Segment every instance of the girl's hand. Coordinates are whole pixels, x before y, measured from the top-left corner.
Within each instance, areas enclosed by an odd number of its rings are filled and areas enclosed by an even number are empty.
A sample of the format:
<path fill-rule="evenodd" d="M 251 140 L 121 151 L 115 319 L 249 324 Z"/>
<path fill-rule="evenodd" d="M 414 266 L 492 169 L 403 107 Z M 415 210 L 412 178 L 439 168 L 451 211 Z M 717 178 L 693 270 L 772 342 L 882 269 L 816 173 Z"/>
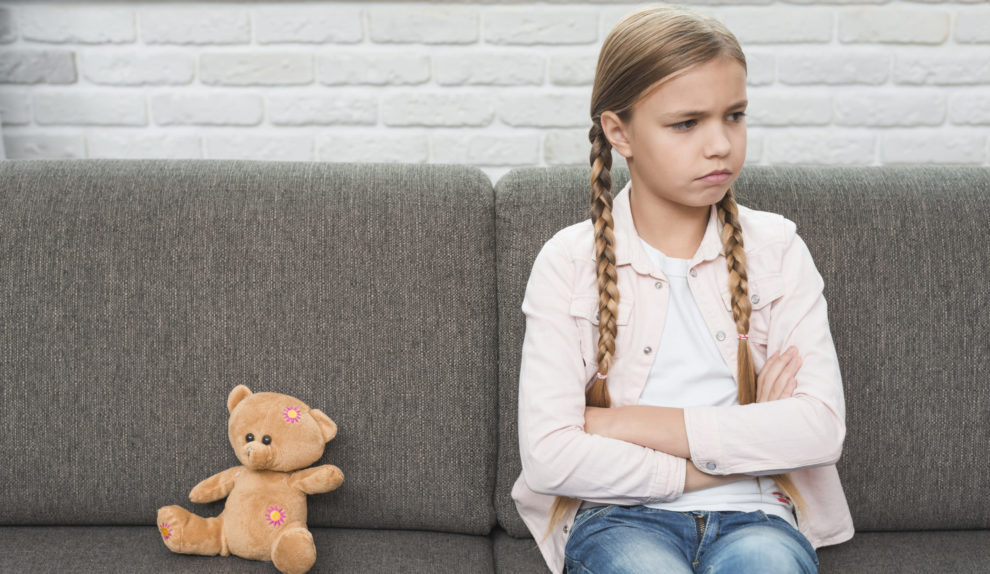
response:
<path fill-rule="evenodd" d="M 791 346 L 784 354 L 777 352 L 770 356 L 758 375 L 757 385 L 756 402 L 766 402 L 791 397 L 796 385 L 795 375 L 801 366 L 802 361 L 795 346 Z"/>

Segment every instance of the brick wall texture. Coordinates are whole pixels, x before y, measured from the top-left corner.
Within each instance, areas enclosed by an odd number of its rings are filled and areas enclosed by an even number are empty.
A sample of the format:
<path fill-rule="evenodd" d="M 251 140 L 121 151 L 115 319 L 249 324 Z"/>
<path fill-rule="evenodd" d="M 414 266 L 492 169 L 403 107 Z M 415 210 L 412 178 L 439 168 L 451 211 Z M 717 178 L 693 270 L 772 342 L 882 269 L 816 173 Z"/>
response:
<path fill-rule="evenodd" d="M 0 2 L 0 119 L 7 158 L 232 158 L 297 161 L 468 163 L 482 168 L 495 181 L 513 166 L 587 164 L 590 93 L 599 47 L 619 18 L 645 4 L 605 2 L 444 1 L 436 2 Z M 747 164 L 830 164 L 875 165 L 905 163 L 990 165 L 990 5 L 987 1 L 807 0 L 689 0 L 679 3 L 720 18 L 739 39 L 748 59 Z"/>

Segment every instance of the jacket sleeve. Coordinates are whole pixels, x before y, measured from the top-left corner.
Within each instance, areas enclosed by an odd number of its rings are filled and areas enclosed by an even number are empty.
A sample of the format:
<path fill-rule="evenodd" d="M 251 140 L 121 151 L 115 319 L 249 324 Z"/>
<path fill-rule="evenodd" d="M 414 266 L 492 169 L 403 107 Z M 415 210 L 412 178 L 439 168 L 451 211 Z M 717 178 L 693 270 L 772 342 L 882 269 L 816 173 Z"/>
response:
<path fill-rule="evenodd" d="M 784 473 L 803 468 L 834 464 L 839 460 L 846 430 L 844 398 L 838 360 L 828 321 L 826 300 L 823 295 L 824 282 L 805 243 L 796 233 L 796 225 L 786 218 L 781 273 L 785 281 L 785 293 L 772 303 L 768 340 L 768 354 L 796 345 L 803 362 L 796 376 L 797 384 L 791 398 L 768 402 L 719 407 L 703 406 L 685 408 L 684 415 L 692 461 L 700 471 L 717 475 L 739 473 L 762 475 Z"/>
<path fill-rule="evenodd" d="M 557 235 L 543 246 L 534 262 L 522 306 L 526 321 L 520 368 L 518 403 L 519 442 L 523 477 L 528 487 L 537 493 L 565 496 L 604 503 L 635 504 L 673 500 L 683 493 L 686 459 L 623 441 L 585 433 L 584 426 L 586 371 L 581 354 L 578 327 L 569 310 L 574 281 L 574 266 L 563 244 Z"/>

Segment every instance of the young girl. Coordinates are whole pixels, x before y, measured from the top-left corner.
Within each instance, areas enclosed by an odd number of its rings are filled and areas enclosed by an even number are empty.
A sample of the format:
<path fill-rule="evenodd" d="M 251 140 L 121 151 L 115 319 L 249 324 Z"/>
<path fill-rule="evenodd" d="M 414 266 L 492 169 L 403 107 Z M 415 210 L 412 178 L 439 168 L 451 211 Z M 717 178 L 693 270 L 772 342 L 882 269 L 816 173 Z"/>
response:
<path fill-rule="evenodd" d="M 519 432 L 522 472 L 512 491 L 520 515 L 536 539 L 550 571 L 575 573 L 816 572 L 818 563 L 815 548 L 849 540 L 854 530 L 836 468 L 845 434 L 845 408 L 838 362 L 830 332 L 822 279 L 792 220 L 736 204 L 732 188 L 745 160 L 746 59 L 735 37 L 718 21 L 677 5 L 638 10 L 620 21 L 605 40 L 599 57 L 591 104 L 591 219 L 561 230 L 543 246 L 534 263 L 522 307 L 526 317 L 519 386 Z M 610 170 L 612 148 L 626 158 L 631 181 L 612 198 Z"/>

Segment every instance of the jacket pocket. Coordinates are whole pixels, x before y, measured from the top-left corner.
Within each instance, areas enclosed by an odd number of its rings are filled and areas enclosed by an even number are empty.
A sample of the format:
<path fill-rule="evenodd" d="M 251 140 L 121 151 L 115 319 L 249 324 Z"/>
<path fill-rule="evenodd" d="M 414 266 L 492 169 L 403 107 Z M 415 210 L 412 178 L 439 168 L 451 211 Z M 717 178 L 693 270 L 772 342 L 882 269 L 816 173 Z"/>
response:
<path fill-rule="evenodd" d="M 582 356 L 589 377 L 594 375 L 597 370 L 597 348 L 599 337 L 599 297 L 595 296 L 579 296 L 572 299 L 570 307 L 570 314 L 575 321 L 578 329 Z M 625 333 L 622 327 L 629 324 L 632 311 L 632 303 L 620 300 L 618 307 L 617 318 L 618 334 L 616 342 L 617 355 L 621 339 Z"/>
<path fill-rule="evenodd" d="M 764 346 L 768 343 L 768 332 L 769 334 L 771 304 L 784 295 L 784 278 L 779 274 L 772 274 L 750 279 L 748 283 L 748 294 L 752 308 L 750 319 L 750 329 L 748 334 L 751 341 Z M 732 304 L 731 295 L 727 288 L 721 292 L 724 305 L 730 317 L 732 317 Z"/>

